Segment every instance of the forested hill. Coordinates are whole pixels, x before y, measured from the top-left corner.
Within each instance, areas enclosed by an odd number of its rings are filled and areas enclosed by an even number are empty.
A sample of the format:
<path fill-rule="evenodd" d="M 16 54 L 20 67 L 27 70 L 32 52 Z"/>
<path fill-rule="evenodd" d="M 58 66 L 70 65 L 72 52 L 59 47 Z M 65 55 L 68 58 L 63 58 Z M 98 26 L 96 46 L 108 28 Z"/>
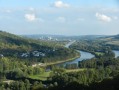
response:
<path fill-rule="evenodd" d="M 7 49 L 5 48 L 9 49 L 7 48 L 14 49 L 23 49 L 27 50 L 27 51 L 36 49 L 36 48 L 44 46 L 42 47 L 50 47 L 54 44 L 52 43 L 48 43 L 48 44 L 45 42 L 31 39 L 25 38 L 12 34 L 6 32 L 0 31 L 0 48 Z"/>
<path fill-rule="evenodd" d="M 46 48 L 50 47 L 50 45 L 45 43 L 42 41 L 43 42 L 39 41 L 30 39 L 21 37 L 16 35 L 1 31 L 0 32 L 0 48 L 1 52 L 5 50 L 10 51 L 8 50 L 15 51 L 22 52 L 34 50 L 40 48 L 45 48 L 48 47 Z"/>
<path fill-rule="evenodd" d="M 45 62 L 54 62 L 54 60 L 59 60 L 57 61 L 69 59 L 75 57 L 77 55 L 75 51 L 73 50 L 62 47 L 61 45 L 56 42 L 45 41 L 30 39 L 22 37 L 12 34 L 6 32 L 0 31 L 0 56 L 9 57 L 15 57 L 25 59 L 29 59 Z"/>

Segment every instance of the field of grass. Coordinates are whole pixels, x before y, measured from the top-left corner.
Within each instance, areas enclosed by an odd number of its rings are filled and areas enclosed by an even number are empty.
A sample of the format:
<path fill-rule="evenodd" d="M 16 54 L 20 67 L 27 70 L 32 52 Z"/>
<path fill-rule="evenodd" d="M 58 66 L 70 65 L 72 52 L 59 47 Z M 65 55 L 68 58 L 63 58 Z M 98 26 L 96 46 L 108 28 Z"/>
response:
<path fill-rule="evenodd" d="M 45 72 L 41 74 L 37 75 L 30 75 L 29 78 L 34 79 L 45 81 L 46 81 L 49 76 L 50 78 L 50 73 L 53 71 L 48 71 L 50 72 Z M 80 69 L 82 68 L 78 69 L 66 69 L 66 73 L 77 72 L 83 71 L 87 69 L 85 68 Z M 92 68 L 91 70 L 93 70 Z"/>
<path fill-rule="evenodd" d="M 100 55 L 103 56 L 105 54 L 101 52 L 95 52 L 96 55 Z"/>
<path fill-rule="evenodd" d="M 84 68 L 82 69 L 67 69 L 66 72 L 67 73 L 73 72 L 77 72 L 87 70 Z"/>
<path fill-rule="evenodd" d="M 44 81 L 47 80 L 47 79 L 50 75 L 51 71 L 47 72 L 45 72 L 41 74 L 37 75 L 30 75 L 29 78 L 40 80 Z"/>
<path fill-rule="evenodd" d="M 109 41 L 113 39 L 113 37 L 108 37 L 110 38 L 103 38 L 99 40 L 105 41 Z"/>
<path fill-rule="evenodd" d="M 110 41 L 105 44 L 107 44 L 118 45 L 119 45 L 119 41 L 118 40 L 116 41 Z"/>
<path fill-rule="evenodd" d="M 41 74 L 37 75 L 30 75 L 29 78 L 34 79 L 45 81 L 46 81 L 49 76 L 50 78 L 50 73 L 53 71 L 48 71 L 50 72 L 45 72 Z M 87 69 L 68 69 L 70 70 L 66 69 L 66 73 L 75 72 L 86 70 Z"/>

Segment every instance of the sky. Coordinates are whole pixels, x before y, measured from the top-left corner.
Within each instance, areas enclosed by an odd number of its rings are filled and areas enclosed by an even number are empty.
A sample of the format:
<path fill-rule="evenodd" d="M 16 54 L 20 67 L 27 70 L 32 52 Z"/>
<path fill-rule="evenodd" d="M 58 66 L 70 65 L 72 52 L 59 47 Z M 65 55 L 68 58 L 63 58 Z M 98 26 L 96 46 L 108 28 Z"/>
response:
<path fill-rule="evenodd" d="M 37 34 L 42 34 L 61 35 L 71 35 L 69 36 L 76 35 L 112 35 L 119 34 L 119 0 L 0 0 L 0 30 L 8 32 L 19 35 L 24 34 L 24 35 Z"/>

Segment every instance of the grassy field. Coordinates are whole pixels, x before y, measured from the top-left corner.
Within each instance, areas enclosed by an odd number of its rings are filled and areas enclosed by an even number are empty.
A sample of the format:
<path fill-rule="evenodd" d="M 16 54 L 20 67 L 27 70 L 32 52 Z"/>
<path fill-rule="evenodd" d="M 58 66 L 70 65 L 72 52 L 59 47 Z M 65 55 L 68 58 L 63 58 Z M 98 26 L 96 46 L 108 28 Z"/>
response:
<path fill-rule="evenodd" d="M 100 55 L 103 56 L 105 54 L 101 52 L 95 52 L 96 55 Z"/>
<path fill-rule="evenodd" d="M 50 73 L 53 71 L 48 71 L 50 72 L 45 72 L 41 74 L 37 75 L 30 75 L 29 78 L 34 79 L 45 81 L 46 81 L 49 76 L 50 78 Z M 84 68 L 82 69 L 66 69 L 66 73 L 77 72 L 83 71 L 87 69 Z M 93 70 L 93 69 L 92 68 L 92 70 Z"/>
<path fill-rule="evenodd" d="M 48 71 L 50 72 L 45 72 L 41 74 L 37 75 L 30 75 L 29 78 L 34 79 L 45 81 L 46 81 L 49 76 L 50 78 L 50 73 L 53 71 Z M 87 69 L 68 69 L 70 70 L 66 69 L 66 73 L 75 72 L 86 70 Z"/>
<path fill-rule="evenodd" d="M 70 69 L 68 70 L 67 68 L 66 73 L 75 72 L 77 72 L 87 70 L 85 69 Z"/>
<path fill-rule="evenodd" d="M 44 81 L 47 80 L 47 79 L 50 75 L 51 71 L 47 72 L 45 72 L 41 74 L 37 75 L 30 75 L 29 78 L 40 80 Z"/>
<path fill-rule="evenodd" d="M 118 45 L 119 45 L 119 41 L 118 40 L 116 41 L 110 41 L 105 44 L 107 44 Z"/>
<path fill-rule="evenodd" d="M 113 39 L 113 37 L 108 37 L 110 38 L 103 38 L 99 40 L 105 41 L 109 41 Z"/>

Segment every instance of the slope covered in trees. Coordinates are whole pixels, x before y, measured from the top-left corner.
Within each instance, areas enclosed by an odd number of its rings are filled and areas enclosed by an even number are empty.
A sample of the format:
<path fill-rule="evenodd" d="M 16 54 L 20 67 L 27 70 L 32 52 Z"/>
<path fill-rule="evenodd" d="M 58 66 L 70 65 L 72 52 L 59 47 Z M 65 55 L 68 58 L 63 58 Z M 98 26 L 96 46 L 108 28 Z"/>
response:
<path fill-rule="evenodd" d="M 25 38 L 15 35 L 11 34 L 6 32 L 0 31 L 0 55 L 6 57 L 11 57 L 24 59 L 35 60 L 33 61 L 48 62 L 46 63 L 51 62 L 62 61 L 68 59 L 78 56 L 77 52 L 71 49 L 65 48 L 60 44 L 57 42 L 53 42 L 52 40 L 52 42 L 40 40 L 36 40 Z"/>

